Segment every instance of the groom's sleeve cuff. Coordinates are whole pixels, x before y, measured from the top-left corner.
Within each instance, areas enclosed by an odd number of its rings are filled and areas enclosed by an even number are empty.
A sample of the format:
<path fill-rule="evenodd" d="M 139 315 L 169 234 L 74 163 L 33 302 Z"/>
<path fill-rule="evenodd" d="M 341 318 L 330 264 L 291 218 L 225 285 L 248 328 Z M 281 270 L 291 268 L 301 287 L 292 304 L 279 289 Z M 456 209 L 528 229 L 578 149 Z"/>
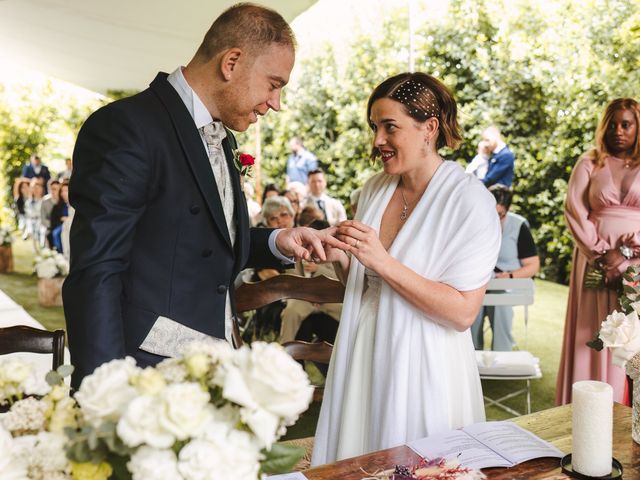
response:
<path fill-rule="evenodd" d="M 295 259 L 292 257 L 288 257 L 282 254 L 278 249 L 276 245 L 276 239 L 278 235 L 283 229 L 276 229 L 271 232 L 268 241 L 268 245 L 271 253 L 285 265 L 287 265 L 295 263 Z"/>

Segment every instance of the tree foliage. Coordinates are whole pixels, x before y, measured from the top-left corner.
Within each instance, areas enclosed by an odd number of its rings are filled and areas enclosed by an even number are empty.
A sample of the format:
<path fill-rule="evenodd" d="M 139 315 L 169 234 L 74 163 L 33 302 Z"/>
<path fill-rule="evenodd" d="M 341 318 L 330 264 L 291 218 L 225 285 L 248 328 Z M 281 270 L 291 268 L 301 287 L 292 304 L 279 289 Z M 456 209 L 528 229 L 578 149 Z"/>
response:
<path fill-rule="evenodd" d="M 543 277 L 566 282 L 573 244 L 563 218 L 563 206 L 568 180 L 576 160 L 593 142 L 595 126 L 605 104 L 615 97 L 636 95 L 640 79 L 640 4 L 623 0 L 563 0 L 542 6 L 533 1 L 452 0 L 448 14 L 443 21 L 424 24 L 417 31 L 417 69 L 438 76 L 454 91 L 459 107 L 460 121 L 464 131 L 464 142 L 459 150 L 440 153 L 465 165 L 475 154 L 480 133 L 488 125 L 497 124 L 516 156 L 515 203 L 513 208 L 529 219 L 543 263 Z M 264 148 L 263 170 L 270 181 L 283 182 L 288 139 L 295 135 L 303 137 L 308 148 L 317 154 L 328 173 L 332 193 L 347 203 L 350 192 L 361 185 L 378 167 L 369 163 L 371 136 L 365 118 L 366 100 L 372 89 L 386 77 L 406 70 L 407 24 L 406 12 L 401 12 L 387 20 L 381 37 L 359 36 L 346 51 L 335 52 L 329 47 L 315 57 L 304 60 L 299 81 L 289 89 L 284 100 L 285 112 L 267 117 L 262 125 Z M 349 59 L 342 67 L 337 61 L 345 58 Z"/>

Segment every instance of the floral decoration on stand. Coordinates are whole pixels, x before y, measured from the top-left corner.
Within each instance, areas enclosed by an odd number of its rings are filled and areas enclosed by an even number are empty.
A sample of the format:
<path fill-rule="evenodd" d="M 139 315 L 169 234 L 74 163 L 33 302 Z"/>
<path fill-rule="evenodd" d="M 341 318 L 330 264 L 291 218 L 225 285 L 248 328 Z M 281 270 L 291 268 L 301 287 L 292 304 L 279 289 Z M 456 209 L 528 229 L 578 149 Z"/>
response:
<path fill-rule="evenodd" d="M 241 175 L 251 177 L 251 169 L 255 163 L 255 159 L 252 155 L 241 153 L 236 148 L 233 152 L 233 156 L 234 164 Z"/>
<path fill-rule="evenodd" d="M 12 245 L 13 241 L 13 239 L 10 228 L 5 226 L 6 227 L 0 227 L 0 246 L 8 246 Z"/>
<path fill-rule="evenodd" d="M 600 329 L 593 340 L 587 343 L 588 346 L 599 351 L 606 347 L 611 349 L 613 363 L 625 369 L 627 364 L 640 350 L 640 320 L 638 316 L 640 309 L 640 266 L 632 264 L 622 275 L 622 292 L 619 300 L 621 311 L 614 310 L 602 323 Z M 637 359 L 640 365 L 640 358 Z"/>
<path fill-rule="evenodd" d="M 393 469 L 371 474 L 365 472 L 368 476 L 361 480 L 481 480 L 487 477 L 480 471 L 460 465 L 456 460 L 447 460 L 443 458 L 436 458 L 431 460 L 424 459 L 415 466 L 398 465 Z"/>
<path fill-rule="evenodd" d="M 37 379 L 31 365 L 19 359 L 8 359 L 0 363 L 0 408 L 10 406 L 9 410 L 0 416 L 0 479 L 60 480 L 72 478 L 72 464 L 66 457 L 64 447 L 66 441 L 65 428 L 76 428 L 76 406 L 74 401 L 69 395 L 69 388 L 63 381 L 64 377 L 70 375 L 73 369 L 68 365 L 64 365 L 49 373 L 45 379 Z"/>
<path fill-rule="evenodd" d="M 53 250 L 44 247 L 34 259 L 34 270 L 38 278 L 43 278 L 50 279 L 59 276 L 66 276 L 69 272 L 69 263 L 63 255 Z"/>

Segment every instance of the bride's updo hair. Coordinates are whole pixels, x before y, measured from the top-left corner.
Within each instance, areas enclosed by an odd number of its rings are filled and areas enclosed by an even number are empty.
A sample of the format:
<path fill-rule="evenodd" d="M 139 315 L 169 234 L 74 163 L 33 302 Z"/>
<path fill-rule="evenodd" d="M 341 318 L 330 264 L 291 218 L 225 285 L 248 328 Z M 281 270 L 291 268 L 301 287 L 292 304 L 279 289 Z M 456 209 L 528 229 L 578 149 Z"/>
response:
<path fill-rule="evenodd" d="M 372 106 L 375 101 L 382 98 L 389 98 L 402 104 L 406 114 L 419 123 L 424 123 L 430 118 L 436 118 L 439 124 L 436 145 L 437 149 L 447 146 L 453 149 L 457 148 L 462 140 L 457 118 L 457 106 L 450 91 L 441 81 L 430 75 L 420 72 L 411 73 L 407 72 L 388 78 L 375 88 L 369 99 L 367 107 L 367 121 L 370 125 L 370 119 Z"/>

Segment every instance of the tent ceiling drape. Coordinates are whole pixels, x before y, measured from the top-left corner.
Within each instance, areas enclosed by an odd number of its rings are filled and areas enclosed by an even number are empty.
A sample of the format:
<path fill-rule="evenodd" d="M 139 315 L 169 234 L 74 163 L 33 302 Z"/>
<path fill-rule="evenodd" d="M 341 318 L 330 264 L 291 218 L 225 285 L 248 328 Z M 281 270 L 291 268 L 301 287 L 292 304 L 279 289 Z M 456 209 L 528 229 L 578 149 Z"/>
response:
<path fill-rule="evenodd" d="M 171 71 L 177 66 L 188 62 L 214 18 L 226 8 L 238 1 L 216 0 L 113 0 L 109 1 L 87 0 L 0 0 L 0 59 L 39 71 L 101 93 L 109 89 L 144 89 L 153 78 L 158 70 Z M 290 21 L 311 6 L 316 0 L 275 0 L 267 2 L 259 2 L 277 10 Z"/>

